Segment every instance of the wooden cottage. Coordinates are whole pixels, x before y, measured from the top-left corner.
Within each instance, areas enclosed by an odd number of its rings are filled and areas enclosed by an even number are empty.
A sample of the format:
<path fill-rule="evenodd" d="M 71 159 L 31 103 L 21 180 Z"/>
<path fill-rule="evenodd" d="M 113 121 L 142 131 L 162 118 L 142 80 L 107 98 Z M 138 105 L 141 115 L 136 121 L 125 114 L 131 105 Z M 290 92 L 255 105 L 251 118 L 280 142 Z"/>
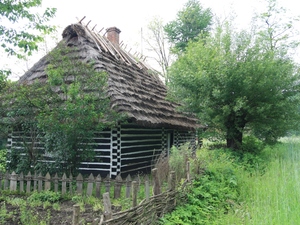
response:
<path fill-rule="evenodd" d="M 142 59 L 138 59 L 123 49 L 119 44 L 119 38 L 120 30 L 115 27 L 107 29 L 106 36 L 99 34 L 79 23 L 67 26 L 62 34 L 63 40 L 70 48 L 75 47 L 79 54 L 79 58 L 87 62 L 93 60 L 96 70 L 107 72 L 109 77 L 108 84 L 108 92 L 111 102 L 111 106 L 119 112 L 124 113 L 128 116 L 128 122 L 107 130 L 103 131 L 94 139 L 97 145 L 95 149 L 96 155 L 99 159 L 95 161 L 81 163 L 81 170 L 87 170 L 96 173 L 104 173 L 114 176 L 121 173 L 150 168 L 154 159 L 158 157 L 163 150 L 169 150 L 172 145 L 178 146 L 186 142 L 195 143 L 197 122 L 195 118 L 179 113 L 176 109 L 177 105 L 165 99 L 167 91 L 165 86 L 158 76 Z M 25 82 L 29 83 L 39 79 L 43 80 L 47 78 L 45 70 L 48 63 L 47 56 L 45 56 L 20 78 L 20 82 Z M 17 136 L 13 134 L 9 141 L 11 149 L 16 142 Z"/>

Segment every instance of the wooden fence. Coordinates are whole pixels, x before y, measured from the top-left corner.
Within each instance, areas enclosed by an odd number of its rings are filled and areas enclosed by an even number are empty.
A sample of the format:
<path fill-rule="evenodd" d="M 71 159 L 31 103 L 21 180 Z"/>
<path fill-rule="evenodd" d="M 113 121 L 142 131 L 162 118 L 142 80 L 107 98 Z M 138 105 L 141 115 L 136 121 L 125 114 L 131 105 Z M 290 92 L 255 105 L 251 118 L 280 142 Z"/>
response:
<path fill-rule="evenodd" d="M 51 190 L 65 194 L 78 194 L 103 198 L 104 211 L 102 215 L 95 219 L 93 224 L 105 225 L 132 224 L 139 224 L 143 225 L 147 224 L 151 224 L 164 214 L 170 212 L 175 206 L 176 202 L 175 198 L 177 193 L 175 172 L 170 173 L 168 181 L 168 186 L 163 193 L 157 170 L 156 168 L 152 170 L 152 183 L 149 179 L 145 179 L 145 191 L 144 189 L 145 199 L 138 204 L 137 199 L 140 183 L 139 179 L 132 180 L 129 174 L 124 181 L 119 174 L 114 181 L 107 177 L 103 179 L 99 174 L 96 178 L 91 173 L 89 177 L 84 179 L 80 173 L 75 179 L 71 176 L 67 177 L 65 173 L 60 179 L 56 173 L 52 178 L 48 172 L 45 177 L 36 173 L 32 176 L 30 172 L 25 177 L 22 173 L 18 175 L 14 172 L 4 174 L 0 174 L 0 189 L 30 193 L 30 192 L 35 191 Z M 113 185 L 113 194 L 114 198 L 118 198 L 123 197 L 128 198 L 132 197 L 132 208 L 123 212 L 112 213 L 112 210 L 110 198 L 110 190 Z M 73 218 L 73 225 L 79 225 L 80 218 L 79 207 L 78 205 L 74 205 Z M 189 162 L 187 165 L 187 179 L 185 183 L 189 181 L 190 177 L 189 173 Z M 121 196 L 121 191 L 123 186 L 125 186 L 125 196 Z M 74 184 L 75 182 L 77 187 L 73 190 Z M 150 189 L 152 189 L 152 196 L 150 196 Z M 101 194 L 101 189 L 103 192 L 103 188 L 105 193 Z"/>

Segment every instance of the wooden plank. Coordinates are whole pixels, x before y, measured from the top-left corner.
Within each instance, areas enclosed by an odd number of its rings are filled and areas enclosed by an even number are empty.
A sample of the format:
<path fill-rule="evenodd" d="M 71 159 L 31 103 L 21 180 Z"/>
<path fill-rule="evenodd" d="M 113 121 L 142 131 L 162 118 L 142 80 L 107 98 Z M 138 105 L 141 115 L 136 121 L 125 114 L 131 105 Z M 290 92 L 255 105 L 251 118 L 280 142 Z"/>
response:
<path fill-rule="evenodd" d="M 103 194 L 103 198 L 104 212 L 104 219 L 107 220 L 111 219 L 112 217 L 111 200 L 110 202 L 109 192 L 107 192 Z"/>
<path fill-rule="evenodd" d="M 92 172 L 88 178 L 88 182 L 86 194 L 87 196 L 91 196 L 93 191 L 93 185 L 95 180 L 93 175 Z"/>
<path fill-rule="evenodd" d="M 96 197 L 99 198 L 100 198 L 101 194 L 101 177 L 99 173 L 98 176 L 96 178 Z"/>
<path fill-rule="evenodd" d="M 26 188 L 26 193 L 30 193 L 31 189 L 31 180 L 32 178 L 30 170 L 27 175 L 26 177 L 25 175 L 25 179 L 27 183 Z"/>
<path fill-rule="evenodd" d="M 51 177 L 49 173 L 48 171 L 45 177 L 45 188 L 44 186 L 45 191 L 47 191 L 51 189 Z"/>
<path fill-rule="evenodd" d="M 76 179 L 77 194 L 82 194 L 83 192 L 83 175 L 82 177 L 81 173 L 79 173 Z"/>
<path fill-rule="evenodd" d="M 17 189 L 17 174 L 15 172 L 14 170 L 10 176 L 10 191 L 16 191 Z"/>
<path fill-rule="evenodd" d="M 62 195 L 66 194 L 67 190 L 67 177 L 65 173 L 64 173 L 62 177 Z"/>
<path fill-rule="evenodd" d="M 117 199 L 121 197 L 121 193 L 122 183 L 123 181 L 120 175 L 120 174 L 116 177 L 115 182 L 114 195 L 114 199 Z"/>
<path fill-rule="evenodd" d="M 22 171 L 19 176 L 19 181 L 20 191 L 21 193 L 24 192 L 24 176 Z"/>

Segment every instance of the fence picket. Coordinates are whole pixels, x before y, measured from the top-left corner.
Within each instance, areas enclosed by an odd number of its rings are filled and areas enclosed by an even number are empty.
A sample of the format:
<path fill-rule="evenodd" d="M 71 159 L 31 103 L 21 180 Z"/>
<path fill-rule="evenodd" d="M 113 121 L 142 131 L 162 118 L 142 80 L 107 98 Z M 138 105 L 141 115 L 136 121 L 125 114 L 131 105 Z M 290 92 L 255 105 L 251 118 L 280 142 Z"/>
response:
<path fill-rule="evenodd" d="M 10 177 L 10 191 L 16 191 L 17 187 L 17 173 L 16 175 L 15 171 L 13 171 Z"/>
<path fill-rule="evenodd" d="M 54 191 L 57 192 L 58 192 L 58 179 L 59 179 L 57 174 L 56 172 L 54 178 L 53 176 L 54 184 Z"/>
<path fill-rule="evenodd" d="M 120 198 L 121 194 L 122 183 L 123 181 L 120 175 L 121 174 L 117 175 L 116 179 L 115 180 L 114 196 L 114 199 L 116 199 Z"/>
<path fill-rule="evenodd" d="M 20 192 L 24 192 L 24 176 L 22 171 L 21 174 L 19 176 Z"/>
<path fill-rule="evenodd" d="M 81 173 L 79 173 L 76 179 L 77 194 L 82 194 L 83 192 L 83 175 L 82 177 Z"/>
<path fill-rule="evenodd" d="M 93 191 L 93 187 L 94 181 L 95 180 L 93 175 L 92 172 L 88 178 L 88 182 L 86 194 L 87 196 L 91 196 Z"/>
<path fill-rule="evenodd" d="M 100 218 L 95 218 L 93 224 L 122 224 L 127 222 L 138 221 L 142 218 L 148 218 L 144 221 L 151 221 L 171 210 L 175 207 L 176 203 L 175 198 L 177 193 L 176 188 L 176 178 L 174 170 L 169 174 L 168 187 L 167 191 L 161 193 L 161 186 L 159 178 L 158 179 L 157 169 L 152 169 L 153 183 L 153 196 L 150 197 L 150 185 L 151 183 L 148 176 L 145 176 L 144 185 L 145 183 L 145 198 L 142 202 L 138 204 L 137 200 L 140 184 L 139 176 L 136 177 L 134 181 L 131 181 L 131 175 L 127 176 L 124 183 L 120 173 L 113 183 L 108 175 L 104 180 L 105 190 L 110 190 L 112 184 L 114 184 L 114 198 L 120 198 L 122 187 L 126 182 L 126 189 L 124 197 L 129 198 L 132 194 L 132 208 L 126 211 L 117 212 L 113 214 L 112 211 L 109 193 L 108 191 L 103 194 L 104 213 L 100 220 Z M 54 190 L 57 191 L 61 181 L 61 193 L 65 194 L 73 189 L 72 184 L 73 178 L 71 174 L 68 180 L 65 172 L 60 180 L 56 173 L 51 179 L 51 175 L 48 172 L 44 178 L 40 172 L 38 176 L 36 171 L 33 177 L 30 172 L 24 177 L 23 172 L 18 176 L 14 171 L 10 174 L 6 171 L 5 178 L 5 187 L 8 187 L 11 191 L 15 191 L 20 184 L 20 192 L 24 191 L 24 187 L 22 188 L 22 183 L 26 182 L 26 191 L 28 194 L 31 190 L 31 184 L 33 181 L 35 190 L 42 191 L 44 185 L 44 190 L 50 190 L 50 186 L 54 184 Z M 95 194 L 99 199 L 101 192 L 101 183 L 102 179 L 100 173 L 96 178 L 91 173 L 87 179 L 83 178 L 82 174 L 78 174 L 76 178 L 76 192 L 79 194 L 83 194 L 83 184 L 86 183 L 87 187 L 85 193 L 88 197 L 94 194 L 94 182 L 95 184 Z M 77 213 L 78 207 L 73 207 L 76 208 L 73 219 L 73 224 L 78 224 L 79 218 Z M 188 179 L 190 177 L 189 173 L 186 173 Z M 0 174 L 0 180 L 4 177 Z M 132 193 L 127 194 L 131 189 Z M 69 186 L 67 190 L 67 182 Z"/>
<path fill-rule="evenodd" d="M 99 198 L 100 198 L 101 194 L 101 177 L 99 173 L 98 176 L 96 178 L 96 197 Z"/>
<path fill-rule="evenodd" d="M 130 198 L 131 194 L 131 186 L 132 180 L 130 174 L 129 174 L 126 179 L 126 198 Z"/>
<path fill-rule="evenodd" d="M 32 178 L 30 170 L 26 176 L 25 175 L 26 185 L 26 193 L 30 193 L 31 189 L 31 182 Z"/>
<path fill-rule="evenodd" d="M 45 191 L 52 189 L 51 188 L 51 182 L 50 181 L 51 177 L 49 173 L 48 171 L 45 177 L 45 182 L 44 187 Z"/>
<path fill-rule="evenodd" d="M 43 177 L 41 173 L 41 171 L 38 176 L 38 192 L 41 192 L 43 189 Z"/>
<path fill-rule="evenodd" d="M 66 194 L 67 190 L 67 178 L 65 172 L 62 177 L 62 195 Z"/>

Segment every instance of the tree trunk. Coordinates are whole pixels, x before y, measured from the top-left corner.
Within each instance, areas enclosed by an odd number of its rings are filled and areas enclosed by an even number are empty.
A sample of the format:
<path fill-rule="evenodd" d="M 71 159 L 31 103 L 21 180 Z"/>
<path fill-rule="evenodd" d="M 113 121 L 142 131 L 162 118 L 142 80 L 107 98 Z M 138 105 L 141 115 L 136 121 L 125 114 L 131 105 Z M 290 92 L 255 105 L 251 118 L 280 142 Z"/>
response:
<path fill-rule="evenodd" d="M 231 148 L 235 150 L 241 149 L 242 145 L 243 135 L 243 131 L 246 123 L 243 116 L 240 116 L 238 117 L 233 114 L 228 120 L 226 125 L 227 129 L 226 137 L 227 147 L 227 148 Z"/>
<path fill-rule="evenodd" d="M 242 124 L 235 121 L 228 126 L 227 125 L 226 142 L 227 148 L 231 148 L 235 150 L 238 150 L 242 148 L 243 138 L 243 132 L 245 125 L 245 123 Z M 239 119 L 238 121 L 240 121 Z"/>
<path fill-rule="evenodd" d="M 240 130 L 236 129 L 234 129 L 235 131 L 234 133 L 230 132 L 229 131 L 230 135 L 227 134 L 226 143 L 227 141 L 227 148 L 231 148 L 235 150 L 237 150 L 241 148 L 242 144 L 243 134 Z"/>

